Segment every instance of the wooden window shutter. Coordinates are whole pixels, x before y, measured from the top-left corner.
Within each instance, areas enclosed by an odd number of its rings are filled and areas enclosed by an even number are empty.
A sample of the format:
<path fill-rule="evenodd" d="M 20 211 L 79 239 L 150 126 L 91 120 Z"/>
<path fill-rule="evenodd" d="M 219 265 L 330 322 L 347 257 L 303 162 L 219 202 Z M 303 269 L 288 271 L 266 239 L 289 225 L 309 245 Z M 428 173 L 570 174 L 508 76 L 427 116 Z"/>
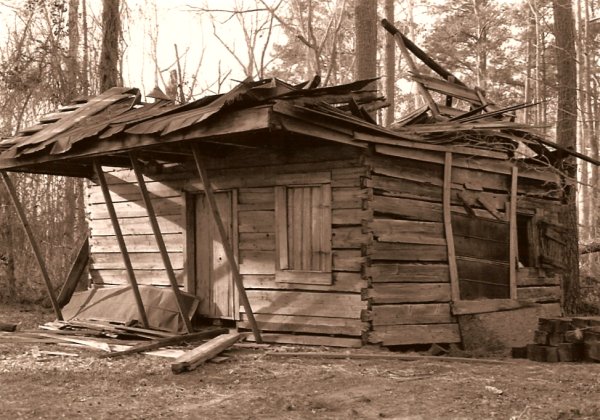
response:
<path fill-rule="evenodd" d="M 279 282 L 332 285 L 331 262 L 332 257 L 331 246 L 331 188 L 330 184 L 314 185 L 275 186 L 276 240 L 277 266 L 276 279 Z"/>

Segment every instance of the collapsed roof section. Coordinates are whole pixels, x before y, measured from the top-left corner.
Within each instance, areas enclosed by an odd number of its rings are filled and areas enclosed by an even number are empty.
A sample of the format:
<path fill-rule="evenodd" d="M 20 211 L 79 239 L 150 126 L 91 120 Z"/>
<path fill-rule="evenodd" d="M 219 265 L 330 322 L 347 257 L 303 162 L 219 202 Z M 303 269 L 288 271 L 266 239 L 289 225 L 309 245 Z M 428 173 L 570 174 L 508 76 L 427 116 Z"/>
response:
<path fill-rule="evenodd" d="M 501 109 L 488 102 L 480 89 L 471 89 L 434 61 L 385 20 L 383 26 L 394 35 L 400 49 L 411 68 L 411 75 L 427 105 L 406 115 L 387 128 L 378 126 L 371 116 L 374 111 L 387 105 L 384 99 L 373 88 L 375 78 L 343 85 L 319 88 L 317 79 L 298 85 L 291 85 L 275 78 L 243 81 L 226 94 L 208 96 L 181 106 L 167 100 L 144 104 L 138 89 L 117 87 L 87 101 L 80 101 L 61 108 L 10 138 L 0 141 L 0 170 L 9 170 L 89 177 L 93 175 L 93 160 L 113 166 L 130 166 L 128 152 L 135 150 L 151 154 L 156 161 L 181 163 L 189 159 L 189 149 L 185 143 L 196 140 L 223 146 L 260 147 L 266 144 L 264 140 L 258 144 L 248 139 L 256 133 L 281 131 L 361 147 L 371 144 L 393 144 L 426 149 L 437 148 L 449 150 L 455 147 L 492 150 L 506 154 L 506 158 L 524 158 L 553 165 L 562 154 L 573 155 L 595 164 L 600 162 L 554 144 L 528 126 L 515 122 L 515 111 L 533 104 L 521 104 Z M 419 73 L 409 51 L 440 76 L 434 77 Z M 524 144 L 533 152 L 528 157 L 520 154 Z"/>

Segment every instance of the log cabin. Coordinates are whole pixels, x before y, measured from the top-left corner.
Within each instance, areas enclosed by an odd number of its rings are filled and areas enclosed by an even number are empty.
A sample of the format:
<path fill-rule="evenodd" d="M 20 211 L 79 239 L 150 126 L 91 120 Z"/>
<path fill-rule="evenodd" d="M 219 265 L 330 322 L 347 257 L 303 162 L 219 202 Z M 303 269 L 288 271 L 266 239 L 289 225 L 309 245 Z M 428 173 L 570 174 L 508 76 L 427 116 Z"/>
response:
<path fill-rule="evenodd" d="M 255 322 L 265 342 L 359 347 L 369 342 L 386 346 L 462 342 L 457 315 L 499 311 L 535 302 L 552 314 L 560 314 L 563 231 L 563 178 L 545 158 L 552 156 L 547 141 L 513 119 L 514 107 L 479 113 L 445 109 L 444 121 L 434 119 L 428 106 L 386 128 L 374 124 L 369 113 L 382 102 L 370 80 L 340 86 L 305 89 L 272 79 L 243 83 L 230 92 L 182 105 L 163 100 L 144 104 L 137 89 L 114 88 L 90 100 L 65 107 L 1 143 L 0 169 L 89 178 L 87 205 L 91 262 L 88 273 L 95 288 L 125 285 L 131 282 L 129 264 L 137 285 L 172 286 L 199 297 L 198 317 L 233 322 L 242 331 Z M 157 223 L 164 250 L 156 240 L 153 220 Z M 244 286 L 236 288 L 236 277 Z"/>

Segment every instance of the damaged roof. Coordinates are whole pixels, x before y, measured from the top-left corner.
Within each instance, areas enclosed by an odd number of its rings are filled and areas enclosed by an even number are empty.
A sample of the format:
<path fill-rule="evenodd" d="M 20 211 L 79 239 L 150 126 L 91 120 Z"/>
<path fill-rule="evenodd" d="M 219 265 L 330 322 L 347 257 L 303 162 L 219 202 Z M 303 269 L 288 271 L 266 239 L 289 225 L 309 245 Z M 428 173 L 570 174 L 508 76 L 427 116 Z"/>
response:
<path fill-rule="evenodd" d="M 579 153 L 564 149 L 535 132 L 532 127 L 515 122 L 515 111 L 534 104 L 523 104 L 502 108 L 488 102 L 481 90 L 469 88 L 452 76 L 447 80 L 414 72 L 410 76 L 426 95 L 426 105 L 402 117 L 387 128 L 377 125 L 373 117 L 375 111 L 388 105 L 373 87 L 377 79 L 369 79 L 331 87 L 317 87 L 319 77 L 299 85 L 292 85 L 275 78 L 242 81 L 228 93 L 208 96 L 186 104 L 177 104 L 167 99 L 145 104 L 137 88 L 116 87 L 86 101 L 70 104 L 43 118 L 35 125 L 22 130 L 13 137 L 0 141 L 0 170 L 11 170 L 80 176 L 92 176 L 92 159 L 104 159 L 113 166 L 120 166 L 118 156 L 127 157 L 128 152 L 136 150 L 160 154 L 162 160 L 180 161 L 187 141 L 203 141 L 226 145 L 244 145 L 244 134 L 281 131 L 361 147 L 376 144 L 449 151 L 460 149 L 465 153 L 486 150 L 502 154 L 506 158 L 525 158 L 554 165 L 558 154 L 570 154 L 596 164 L 600 163 Z M 528 146 L 528 156 L 519 155 L 523 145 Z"/>

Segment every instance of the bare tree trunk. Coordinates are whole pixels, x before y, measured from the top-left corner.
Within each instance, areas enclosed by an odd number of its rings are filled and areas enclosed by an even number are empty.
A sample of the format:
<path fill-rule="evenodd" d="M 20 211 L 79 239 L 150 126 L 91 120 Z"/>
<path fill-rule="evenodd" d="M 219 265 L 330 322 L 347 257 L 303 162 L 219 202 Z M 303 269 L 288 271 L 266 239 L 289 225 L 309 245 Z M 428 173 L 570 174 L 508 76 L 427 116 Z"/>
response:
<path fill-rule="evenodd" d="M 355 0 L 355 20 L 356 42 L 355 46 L 356 64 L 357 79 L 364 79 L 376 77 L 377 61 L 376 62 L 377 44 L 377 2 L 372 0 Z"/>
<path fill-rule="evenodd" d="M 69 42 L 67 64 L 67 80 L 68 86 L 66 90 L 65 100 L 68 102 L 73 99 L 78 95 L 79 65 L 78 53 L 79 47 L 79 29 L 78 14 L 79 0 L 69 0 L 68 25 L 68 34 Z"/>
<path fill-rule="evenodd" d="M 385 42 L 385 63 L 386 83 L 385 81 L 387 101 L 388 101 L 390 105 L 386 110 L 385 121 L 386 126 L 391 124 L 394 120 L 395 102 L 395 78 L 396 58 L 395 49 L 396 47 L 394 37 L 389 33 L 387 32 Z M 391 22 L 395 22 L 394 4 L 394 0 L 385 0 L 385 15 L 387 20 Z"/>
<path fill-rule="evenodd" d="M 119 9 L 119 0 L 103 0 L 102 29 L 103 33 L 102 38 L 102 47 L 99 68 L 99 73 L 100 91 L 104 91 L 108 89 L 119 85 L 119 73 L 118 69 L 119 57 L 119 41 L 121 34 L 121 25 Z"/>
<path fill-rule="evenodd" d="M 573 14 L 570 0 L 552 0 L 554 19 L 554 31 L 556 43 L 556 54 L 558 89 L 558 104 L 556 134 L 557 143 L 572 150 L 576 150 L 577 120 L 577 79 L 575 59 L 575 35 Z M 566 312 L 573 313 L 577 311 L 579 300 L 578 233 L 576 188 L 571 184 L 565 183 L 565 203 L 567 207 L 567 213 L 565 219 L 566 226 L 569 231 L 566 236 L 565 255 L 565 264 L 566 268 L 563 279 L 564 307 Z M 564 156 L 562 160 L 563 170 L 571 180 L 576 179 L 577 171 L 576 163 L 572 157 Z"/>
<path fill-rule="evenodd" d="M 86 0 L 82 0 L 82 24 L 83 40 L 83 44 L 82 75 L 81 73 L 82 78 L 81 82 L 83 94 L 85 96 L 89 95 L 90 86 L 89 85 L 89 50 L 88 35 L 87 12 L 87 5 Z"/>

